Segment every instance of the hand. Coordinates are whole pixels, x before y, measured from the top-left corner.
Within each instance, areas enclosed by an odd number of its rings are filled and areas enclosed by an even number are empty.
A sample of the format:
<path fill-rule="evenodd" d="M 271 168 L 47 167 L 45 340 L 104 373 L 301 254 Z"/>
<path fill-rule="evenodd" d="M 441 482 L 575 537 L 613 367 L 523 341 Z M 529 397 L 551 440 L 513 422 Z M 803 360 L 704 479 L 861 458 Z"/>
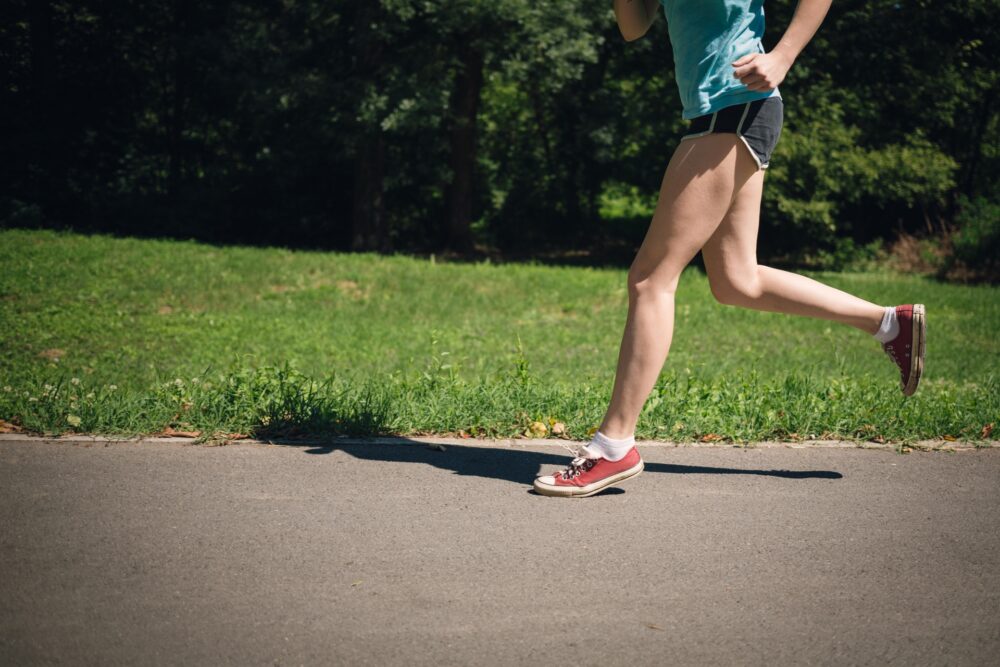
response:
<path fill-rule="evenodd" d="M 783 54 L 773 51 L 768 53 L 753 53 L 742 57 L 732 63 L 734 67 L 734 77 L 738 79 L 752 91 L 766 91 L 776 88 L 784 79 L 792 63 Z"/>

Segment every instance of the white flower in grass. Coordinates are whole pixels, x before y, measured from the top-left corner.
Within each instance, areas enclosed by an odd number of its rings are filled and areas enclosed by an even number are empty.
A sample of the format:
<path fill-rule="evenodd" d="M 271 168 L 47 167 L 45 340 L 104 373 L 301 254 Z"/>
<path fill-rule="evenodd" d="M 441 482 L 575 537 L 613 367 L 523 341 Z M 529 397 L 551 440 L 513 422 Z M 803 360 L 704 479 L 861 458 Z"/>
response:
<path fill-rule="evenodd" d="M 45 383 L 43 387 L 44 393 L 49 393 L 53 391 L 54 387 L 53 385 Z"/>
<path fill-rule="evenodd" d="M 8 385 L 5 385 L 2 389 L 6 392 L 10 392 L 12 391 L 12 387 Z"/>
<path fill-rule="evenodd" d="M 95 394 L 92 390 L 92 392 L 90 392 L 84 397 L 87 399 L 91 399 L 95 398 Z"/>
<path fill-rule="evenodd" d="M 180 378 L 176 378 L 173 383 L 175 386 L 179 387 L 183 387 L 184 383 L 184 381 Z"/>
<path fill-rule="evenodd" d="M 38 400 L 38 398 L 34 397 L 29 397 L 28 401 L 31 402 L 37 402 Z"/>
<path fill-rule="evenodd" d="M 80 383 L 80 379 L 75 377 L 71 378 L 71 383 L 74 385 L 79 385 Z"/>
<path fill-rule="evenodd" d="M 200 378 L 196 377 L 192 377 L 190 381 L 192 384 L 196 385 L 200 383 Z"/>
<path fill-rule="evenodd" d="M 80 417 L 76 415 L 70 414 L 65 418 L 68 424 L 74 427 L 79 427 L 82 421 Z"/>
<path fill-rule="evenodd" d="M 109 391 L 114 391 L 118 389 L 117 385 L 113 384 L 107 386 Z"/>

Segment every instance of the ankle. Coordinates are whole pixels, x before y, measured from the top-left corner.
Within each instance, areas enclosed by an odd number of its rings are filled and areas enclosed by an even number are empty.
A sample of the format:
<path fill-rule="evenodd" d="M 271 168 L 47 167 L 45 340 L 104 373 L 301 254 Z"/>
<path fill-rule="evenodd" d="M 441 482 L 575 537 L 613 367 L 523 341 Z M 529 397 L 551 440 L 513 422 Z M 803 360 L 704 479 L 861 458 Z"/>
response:
<path fill-rule="evenodd" d="M 612 438 L 600 430 L 594 433 L 592 440 L 583 448 L 593 456 L 600 456 L 611 461 L 618 461 L 625 457 L 628 453 L 635 445 L 634 435 L 620 438 Z"/>
<path fill-rule="evenodd" d="M 897 336 L 900 330 L 895 306 L 886 306 L 883 313 L 883 317 L 878 328 L 873 335 L 879 342 L 884 344 L 889 342 Z"/>
<path fill-rule="evenodd" d="M 612 440 L 623 440 L 634 437 L 634 428 L 629 428 L 627 425 L 619 423 L 602 423 L 594 434 L 600 433 L 605 437 Z"/>

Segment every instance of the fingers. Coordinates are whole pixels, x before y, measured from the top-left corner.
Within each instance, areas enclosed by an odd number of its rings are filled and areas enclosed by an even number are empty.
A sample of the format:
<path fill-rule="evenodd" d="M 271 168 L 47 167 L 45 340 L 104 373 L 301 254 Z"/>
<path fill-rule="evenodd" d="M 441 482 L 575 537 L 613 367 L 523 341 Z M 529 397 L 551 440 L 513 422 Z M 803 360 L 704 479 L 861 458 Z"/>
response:
<path fill-rule="evenodd" d="M 767 91 L 772 89 L 776 86 L 765 76 L 756 72 L 741 79 L 741 83 L 747 86 L 748 89 L 752 91 Z"/>
<path fill-rule="evenodd" d="M 750 62 L 744 65 L 734 68 L 734 76 L 741 79 L 748 74 L 753 72 L 757 72 L 759 67 L 757 63 Z"/>
<path fill-rule="evenodd" d="M 742 69 L 737 69 L 734 73 L 734 77 L 738 79 L 751 90 L 758 91 L 764 91 L 773 89 L 776 85 L 774 81 L 774 77 L 764 72 L 761 68 L 754 64 Z"/>
<path fill-rule="evenodd" d="M 734 67 L 734 78 L 738 79 L 751 91 L 771 91 L 784 76 L 776 72 L 772 62 L 767 58 L 758 59 L 757 57 L 765 54 L 752 53 L 738 59 L 732 63 Z"/>
<path fill-rule="evenodd" d="M 773 89 L 776 86 L 763 74 L 755 70 L 739 78 L 740 80 L 749 90 L 756 91 L 765 91 Z"/>
<path fill-rule="evenodd" d="M 734 69 L 734 78 L 741 78 L 745 76 L 751 72 L 756 71 L 756 65 L 750 64 Z"/>

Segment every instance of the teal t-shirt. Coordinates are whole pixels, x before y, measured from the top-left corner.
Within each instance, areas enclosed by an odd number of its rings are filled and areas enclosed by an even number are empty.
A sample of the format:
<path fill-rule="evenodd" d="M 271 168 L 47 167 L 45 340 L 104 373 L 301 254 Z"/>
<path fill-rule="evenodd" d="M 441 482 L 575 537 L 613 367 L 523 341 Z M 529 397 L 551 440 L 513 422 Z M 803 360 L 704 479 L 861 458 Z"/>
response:
<path fill-rule="evenodd" d="M 675 63 L 675 73 L 683 108 L 682 118 L 688 119 L 716 111 L 724 107 L 778 95 L 778 88 L 768 91 L 751 91 L 734 76 L 732 62 L 749 53 L 763 52 L 764 17 L 763 0 L 660 0 L 666 17 Z"/>

